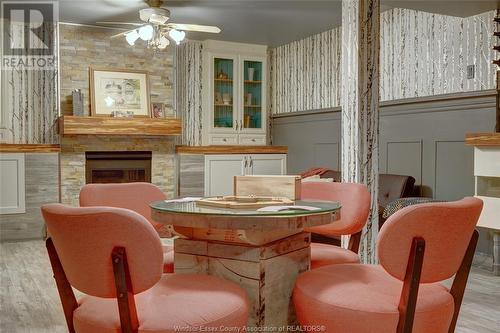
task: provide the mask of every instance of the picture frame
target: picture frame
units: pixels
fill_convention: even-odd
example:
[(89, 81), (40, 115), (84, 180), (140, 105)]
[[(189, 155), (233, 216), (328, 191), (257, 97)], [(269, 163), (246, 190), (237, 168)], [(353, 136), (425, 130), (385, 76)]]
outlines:
[(91, 111), (91, 116), (104, 117), (110, 117), (113, 112), (119, 111), (125, 113), (132, 113), (134, 117), (151, 118), (150, 100), (149, 79), (147, 71), (124, 69), (114, 69), (90, 67), (89, 72)]
[(151, 104), (151, 112), (152, 118), (165, 118), (165, 103), (153, 102)]

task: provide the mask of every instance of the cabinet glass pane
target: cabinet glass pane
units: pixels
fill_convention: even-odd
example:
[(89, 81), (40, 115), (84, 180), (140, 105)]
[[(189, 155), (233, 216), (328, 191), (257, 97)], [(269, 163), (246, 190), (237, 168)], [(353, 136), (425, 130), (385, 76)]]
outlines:
[(262, 75), (262, 62), (254, 61), (244, 61), (243, 75), (244, 79), (244, 94), (243, 98), (244, 102), (244, 107), (243, 128), (262, 128), (262, 96), (263, 92)]
[(214, 75), (215, 73), (214, 82), (214, 122), (213, 126), (217, 128), (233, 128), (233, 113), (234, 109), (233, 90), (233, 59), (214, 58)]

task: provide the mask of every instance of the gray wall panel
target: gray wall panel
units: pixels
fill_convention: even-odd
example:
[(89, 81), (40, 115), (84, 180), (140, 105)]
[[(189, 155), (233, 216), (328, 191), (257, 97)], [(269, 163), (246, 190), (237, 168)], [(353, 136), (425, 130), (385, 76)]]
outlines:
[[(330, 113), (309, 114), (293, 117), (287, 117), (276, 119), (273, 125), (273, 145), (287, 145), (289, 149), (287, 164), (289, 174), (297, 174), (313, 166), (321, 166), (333, 168), (339, 168), (340, 152), (339, 148), (340, 140), (340, 112), (328, 112)], [(317, 156), (320, 151), (324, 156)]]
[[(422, 141), (412, 141), (400, 142), (394, 141), (392, 142), (387, 142), (386, 164), (385, 172), (391, 174), (395, 174), (412, 175), (415, 179), (415, 184), (422, 185)], [(380, 170), (385, 170), (381, 166)]]
[[(421, 181), (423, 188), (423, 195), (445, 200), (451, 200), (474, 194), (473, 177), (473, 148), (464, 145), (465, 134), (473, 132), (490, 132), (494, 130), (495, 112), (495, 96), (493, 91), (444, 95), (433, 97), (381, 103), (380, 130), (380, 171), (410, 175)], [(274, 116), (272, 137), (274, 145), (285, 145), (289, 146), (288, 163), (288, 173), (295, 174), (318, 165), (318, 160), (333, 169), (338, 169), (339, 153), (334, 143), (340, 143), (340, 116), (339, 107), (329, 111), (297, 112)], [(491, 253), (491, 238), (483, 230), (478, 248), (482, 252)], [(318, 157), (319, 152), (325, 156)]]
[(473, 174), (473, 147), (465, 146), (463, 140), (459, 141), (435, 141), (435, 148), (436, 153), (435, 162), (436, 167), (435, 190), (435, 197), (445, 200), (456, 200), (474, 193), (474, 178), (469, 176)]
[(323, 166), (324, 165), (331, 166), (335, 169), (340, 170), (340, 142), (333, 142), (331, 143), (318, 143), (314, 144), (313, 152), (314, 154), (314, 161), (315, 165)]

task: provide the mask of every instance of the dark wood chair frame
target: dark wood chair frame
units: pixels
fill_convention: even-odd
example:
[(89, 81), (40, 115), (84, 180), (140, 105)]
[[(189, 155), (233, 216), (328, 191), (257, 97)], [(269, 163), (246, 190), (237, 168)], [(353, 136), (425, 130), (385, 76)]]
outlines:
[[(116, 247), (112, 250), (111, 257), (113, 268), (121, 328), (122, 333), (137, 333), (139, 325), (130, 275), (125, 248), (121, 247)], [(77, 301), (70, 283), (67, 278), (51, 238), (46, 239), (46, 246), (51, 264), (55, 280), (61, 301), (69, 333), (75, 333), (73, 322), (73, 314), (78, 305)]]
[[(311, 241), (316, 243), (320, 243), (338, 246), (342, 246), (341, 245), (340, 239), (332, 237), (325, 236), (320, 234), (312, 233), (311, 236)], [(351, 235), (350, 236), (348, 247), (349, 250), (357, 254), (359, 252), (359, 248), (362, 232), (363, 231), (360, 231), (356, 233)]]
[[(416, 307), (419, 286), (425, 250), (425, 240), (422, 238), (414, 238), (412, 244), (405, 275), (402, 291), (398, 308), (399, 312), (399, 320), (397, 329), (397, 333), (411, 333), (412, 331)], [(463, 259), (453, 281), (450, 293), (454, 299), (454, 312), (448, 333), (454, 333), (463, 297), (472, 263), (479, 235), (478, 231), (474, 230)]]
[[(414, 238), (412, 244), (405, 275), (402, 291), (398, 308), (400, 316), (396, 333), (411, 333), (415, 314), (419, 286), (425, 251), (425, 240), (421, 238)], [(114, 247), (111, 256), (115, 281), (117, 299), (119, 310), (121, 329), (123, 333), (137, 333), (139, 325), (125, 248), (121, 247)], [(79, 306), (71, 286), (67, 278), (52, 241), (49, 237), (46, 241), (47, 249), (67, 324), (70, 333), (75, 333), (73, 322), (73, 312)], [(450, 292), (454, 299), (454, 312), (448, 333), (454, 333), (473, 258), (479, 235), (478, 230), (474, 231), (463, 259), (454, 279)], [(349, 248), (357, 253), (362, 232), (350, 236)]]

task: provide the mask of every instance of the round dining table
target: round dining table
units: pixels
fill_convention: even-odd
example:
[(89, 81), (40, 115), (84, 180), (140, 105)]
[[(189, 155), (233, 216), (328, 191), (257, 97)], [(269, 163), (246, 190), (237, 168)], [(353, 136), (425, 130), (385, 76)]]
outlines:
[(166, 225), (172, 225), (178, 234), (183, 235), (174, 240), (174, 273), (203, 273), (220, 277), (238, 284), (247, 292), (250, 303), (249, 326), (272, 327), (282, 327), (295, 324), (296, 320), (291, 297), (296, 278), (301, 273), (310, 269), (310, 248), (311, 238), (310, 233), (304, 231), (305, 228), (333, 223), (340, 218), (341, 203), (325, 201), (295, 201), (296, 207), (305, 206), (315, 210), (309, 210), (289, 208), (281, 211), (263, 211), (255, 209), (233, 209), (201, 206), (194, 201), (188, 202), (168, 200), (150, 203), (153, 220)]

